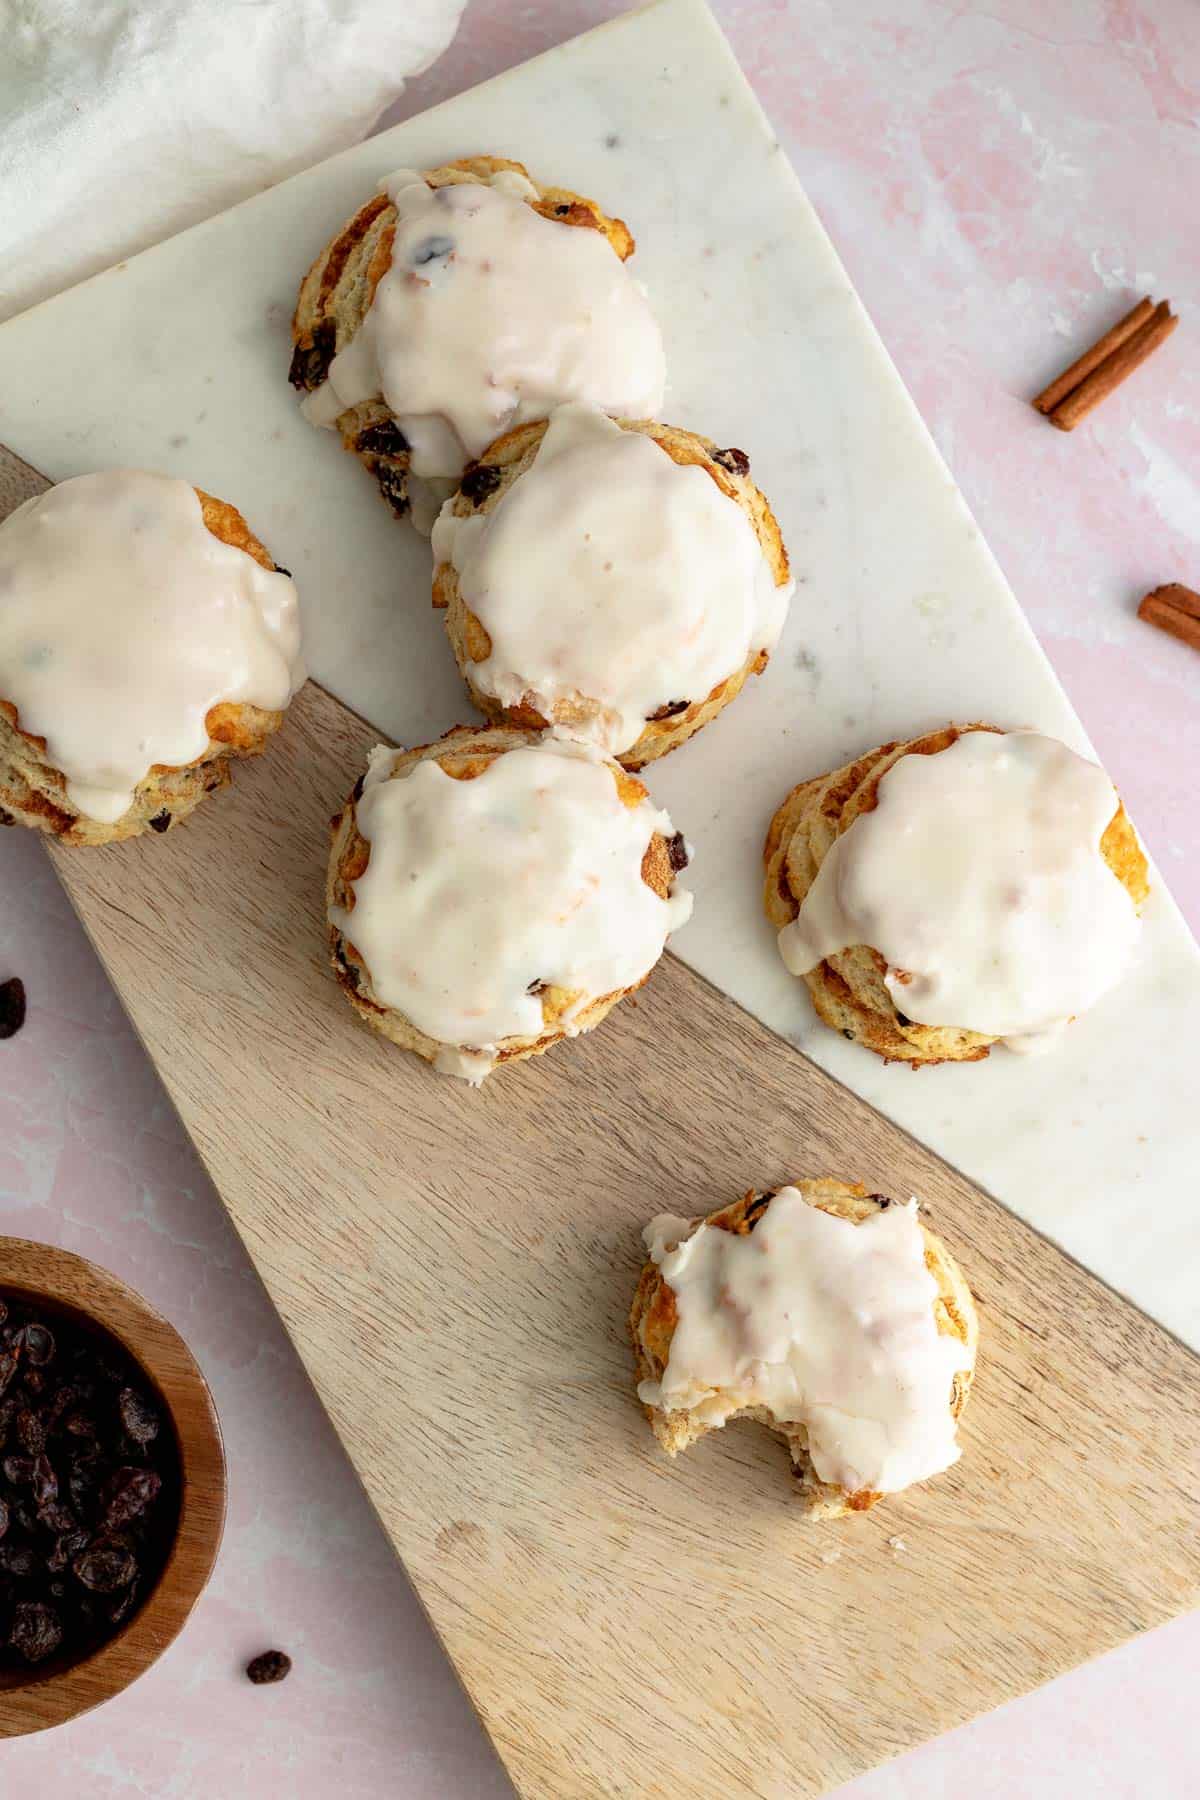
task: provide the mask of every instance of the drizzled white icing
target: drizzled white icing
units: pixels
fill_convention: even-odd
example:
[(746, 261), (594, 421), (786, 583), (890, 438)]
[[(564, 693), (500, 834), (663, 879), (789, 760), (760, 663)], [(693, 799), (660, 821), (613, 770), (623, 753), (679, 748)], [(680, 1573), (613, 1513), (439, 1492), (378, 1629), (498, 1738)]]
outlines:
[(971, 1365), (967, 1347), (954, 1336), (939, 1334), (934, 1309), (938, 1286), (926, 1267), (916, 1204), (892, 1206), (856, 1224), (808, 1205), (797, 1188), (785, 1187), (773, 1197), (751, 1233), (740, 1235), (702, 1224), (689, 1237), (690, 1222), (669, 1215), (653, 1220), (644, 1233), (647, 1249), (675, 1297), (677, 1316), (663, 1378), (638, 1385), (642, 1402), (668, 1411), (687, 1410), (714, 1427), (742, 1409), (764, 1406), (778, 1423), (806, 1426), (809, 1452), (817, 1478), (852, 1491), (894, 1492), (948, 1468), (959, 1456), (950, 1406), (953, 1376)]
[(917, 1022), (978, 1032), (1009, 1041), (1013, 1049), (1038, 1049), (1072, 1017), (1085, 1011), (1122, 977), (1131, 959), (1140, 927), (1132, 900), (1100, 854), (1100, 840), (1117, 809), (1118, 797), (1104, 772), (1057, 741), (1034, 733), (973, 731), (934, 755), (906, 754), (879, 781), (877, 807), (857, 817), (828, 852), (795, 920), (779, 932), (779, 949), (791, 973), (805, 974), (824, 958), (858, 944), (876, 948), (887, 961), (886, 985), (899, 1011)]
[(633, 418), (653, 417), (661, 408), (666, 375), (661, 335), (645, 296), (601, 231), (546, 220), (526, 203), (537, 191), (514, 171), (500, 172), (487, 184), (469, 181), (431, 189), (420, 174), (402, 170), (383, 184), (398, 213), (391, 260), (356, 336), (332, 361), (326, 382), (303, 406), (313, 424), (332, 424), (343, 409), (382, 396), (411, 445), (413, 473), (421, 477), (459, 477), (466, 462), (513, 425), (546, 416), (560, 402), (575, 399)]
[(558, 720), (615, 755), (634, 745), (651, 713), (673, 702), (699, 700), (745, 664), (750, 653), (774, 649), (793, 585), (777, 585), (747, 516), (699, 465), (680, 465), (644, 433), (623, 430), (603, 413), (574, 403), (555, 411), (533, 462), (486, 514), (457, 518), (447, 505), (432, 533), (435, 558), (455, 566), (463, 599), (490, 635), (492, 652), (469, 670), (476, 685), (508, 707), (525, 700), (551, 722)]
[(330, 918), (364, 960), (375, 1000), (406, 1015), (420, 1030), (445, 1047), (437, 1066), (478, 1083), (489, 1070), (501, 1041), (513, 1037), (536, 1038), (544, 1031), (540, 986), (559, 987), (576, 996), (559, 1023), (571, 1034), (578, 1015), (591, 1001), (640, 981), (658, 960), (669, 933), (689, 917), (693, 896), (677, 885), (665, 900), (642, 880), (642, 860), (654, 832), (672, 835), (672, 822), (646, 799), (626, 807), (617, 791), (614, 768), (582, 745), (546, 740), (508, 750), (472, 780), (455, 779), (429, 758), (390, 779), (399, 752), (375, 751), (357, 808), (358, 829), (371, 847), (367, 870), (353, 883), (354, 909), (331, 908)]
[(45, 760), (67, 777), (67, 796), (80, 813), (99, 822), (114, 823), (130, 808), (136, 787), (156, 765), (183, 767), (202, 757), (209, 745), (206, 716), (220, 702), (245, 702), (270, 711), (283, 710), (303, 679), (297, 593), (289, 576), (264, 569), (245, 551), (222, 542), (205, 527), (198, 495), (187, 482), (151, 473), (115, 469), (68, 480), (27, 502), (0, 525), (0, 697), (16, 706), (21, 730), (46, 740)]

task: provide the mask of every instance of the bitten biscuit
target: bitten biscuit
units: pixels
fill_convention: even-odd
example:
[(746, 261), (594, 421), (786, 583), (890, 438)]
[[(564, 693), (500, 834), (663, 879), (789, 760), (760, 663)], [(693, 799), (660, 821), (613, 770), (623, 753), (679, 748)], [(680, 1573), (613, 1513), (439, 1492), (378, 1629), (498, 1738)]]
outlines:
[[(672, 1457), (732, 1417), (749, 1417), (767, 1425), (786, 1442), (806, 1515), (812, 1518), (831, 1518), (869, 1509), (885, 1496), (882, 1491), (866, 1487), (854, 1489), (819, 1479), (813, 1464), (808, 1423), (779, 1419), (767, 1404), (747, 1404), (739, 1390), (727, 1390), (689, 1407), (670, 1408), (647, 1402), (642, 1407), (662, 1448)], [(961, 1415), (971, 1388), (978, 1341), (978, 1321), (969, 1288), (958, 1267), (938, 1239), (921, 1226), (925, 1268), (931, 1278), (931, 1306), (938, 1340), (948, 1340), (948, 1363), (955, 1366), (946, 1383), (947, 1433)], [(752, 1191), (701, 1221), (666, 1220), (668, 1245), (684, 1242), (701, 1222), (710, 1229), (745, 1239), (758, 1228), (777, 1194), (795, 1192), (811, 1207), (858, 1227), (896, 1204), (882, 1194), (869, 1194), (861, 1184), (824, 1178), (795, 1181), (789, 1188), (758, 1195)], [(639, 1387), (659, 1390), (669, 1367), (680, 1316), (676, 1295), (658, 1262), (652, 1258), (643, 1267), (631, 1310), (630, 1325)], [(728, 1300), (737, 1313), (736, 1296)]]

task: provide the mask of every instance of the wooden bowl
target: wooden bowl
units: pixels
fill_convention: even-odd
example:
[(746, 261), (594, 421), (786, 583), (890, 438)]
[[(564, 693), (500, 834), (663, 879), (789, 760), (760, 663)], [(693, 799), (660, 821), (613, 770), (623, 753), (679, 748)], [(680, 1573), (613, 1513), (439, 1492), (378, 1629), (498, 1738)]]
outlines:
[(106, 1330), (140, 1366), (171, 1419), (180, 1456), (180, 1509), (174, 1540), (158, 1580), (137, 1611), (108, 1641), (76, 1663), (0, 1673), (0, 1737), (21, 1735), (63, 1723), (121, 1692), (154, 1663), (180, 1632), (209, 1578), (221, 1539), (226, 1507), (226, 1468), (221, 1433), (211, 1394), (196, 1362), (177, 1332), (141, 1297), (111, 1273), (70, 1252), (25, 1240), (0, 1236), (0, 1290)]

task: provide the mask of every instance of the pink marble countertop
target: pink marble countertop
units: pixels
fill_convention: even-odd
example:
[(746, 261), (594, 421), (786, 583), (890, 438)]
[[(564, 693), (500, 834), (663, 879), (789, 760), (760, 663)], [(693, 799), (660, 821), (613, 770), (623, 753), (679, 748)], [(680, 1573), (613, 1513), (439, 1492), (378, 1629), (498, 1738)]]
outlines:
[[(1027, 433), (1025, 397), (1144, 290), (1174, 299), (1194, 320), (1200, 292), (1200, 8), (1191, 0), (997, 0), (985, 11), (940, 0), (716, 0), (715, 10), (964, 492), (1186, 914), (1200, 928), (1196, 771), (1200, 766), (1200, 656), (1137, 622), (1132, 609), (1146, 588), (1173, 579), (1200, 586), (1200, 358), (1187, 330), (1074, 436)], [(22, 975), (31, 1002), (26, 1030), (0, 1049), (0, 1230), (68, 1245), (121, 1273), (177, 1323), (207, 1370), (225, 1428), (232, 1476), (228, 1528), (214, 1580), (182, 1637), (136, 1687), (88, 1718), (0, 1750), (0, 1794), (323, 1799), (326, 1795), (480, 1800), (510, 1792), (195, 1156), (35, 841), (14, 832), (0, 849), (0, 977)], [(1181, 1795), (1197, 1788), (1192, 1672), (1200, 1659), (1200, 1618), (1185, 1618), (840, 1790), (858, 1800), (971, 1793), (974, 1800)], [(605, 0), (564, 0), (552, 8), (475, 0), (451, 49), (388, 117), (404, 118), (621, 10)], [(282, 1687), (255, 1690), (240, 1675), (246, 1657), (267, 1646), (289, 1650), (296, 1668)]]

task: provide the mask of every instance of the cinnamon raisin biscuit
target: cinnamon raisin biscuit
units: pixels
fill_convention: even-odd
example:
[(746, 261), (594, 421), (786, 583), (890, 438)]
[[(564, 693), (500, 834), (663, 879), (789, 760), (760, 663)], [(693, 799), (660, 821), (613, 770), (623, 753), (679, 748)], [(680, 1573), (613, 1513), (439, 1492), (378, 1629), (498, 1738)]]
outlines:
[(69, 480), (28, 501), (0, 525), (0, 818), (44, 831), (68, 845), (100, 845), (148, 832), (164, 833), (228, 778), (228, 758), (256, 754), (279, 725), (302, 675), (296, 590), (235, 507), (179, 480), (138, 471), (106, 471)]
[(871, 1508), (885, 1495), (938, 1473), (957, 1459), (955, 1428), (972, 1385), (979, 1325), (967, 1282), (942, 1244), (920, 1224), (916, 1202), (903, 1205), (854, 1183), (821, 1177), (746, 1196), (701, 1220), (665, 1215), (646, 1228), (649, 1258), (642, 1271), (630, 1315), (639, 1395), (658, 1442), (672, 1457), (732, 1418), (749, 1416), (785, 1438), (807, 1516), (834, 1517)]
[(982, 1059), (999, 1040), (1020, 1051), (1049, 1047), (1066, 1022), (1101, 996), (1127, 965), (1148, 887), (1146, 861), (1124, 808), (1102, 772), (1052, 739), (977, 724), (945, 727), (907, 742), (892, 742), (794, 788), (775, 814), (765, 844), (765, 908), (788, 966), (803, 977), (821, 1021), (884, 1058), (917, 1065)]
[(335, 819), (326, 893), (334, 973), (359, 1016), (398, 1046), (476, 1084), (499, 1064), (540, 1054), (560, 1040), (593, 1029), (622, 997), (646, 981), (671, 931), (687, 919), (692, 898), (676, 881), (689, 856), (683, 840), (637, 779), (586, 746), (510, 729), (457, 727), (436, 743), (409, 750), (377, 749), (362, 780)]
[[(650, 416), (661, 406), (665, 376), (661, 336), (641, 289), (623, 267), (635, 244), (623, 221), (608, 217), (593, 200), (533, 181), (520, 162), (478, 155), (423, 173), (403, 171), (387, 180), (316, 260), (301, 287), (293, 325), (292, 384), (307, 395), (304, 410), (313, 423), (337, 427), (345, 447), (360, 457), (398, 517), (409, 513), (416, 477), (443, 499), (470, 460), (509, 426), (544, 415), (558, 402), (580, 398), (611, 412)], [(427, 491), (419, 525), (427, 531), (433, 515)]]
[(517, 426), (473, 463), (434, 527), (434, 604), (445, 607), (448, 636), (474, 702), (494, 722), (585, 737), (635, 771), (683, 742), (730, 704), (749, 674), (762, 672), (778, 638), (792, 590), (783, 538), (765, 497), (750, 478), (748, 458), (681, 428), (645, 421), (613, 420), (594, 409), (567, 404), (546, 421)]

